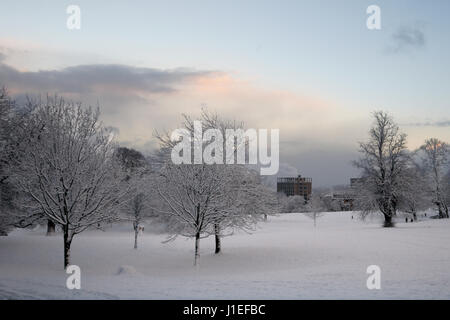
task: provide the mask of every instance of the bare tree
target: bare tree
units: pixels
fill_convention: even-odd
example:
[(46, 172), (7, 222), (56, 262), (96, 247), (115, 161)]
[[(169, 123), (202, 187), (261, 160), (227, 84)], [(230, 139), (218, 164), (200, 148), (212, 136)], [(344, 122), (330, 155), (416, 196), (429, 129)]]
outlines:
[(19, 110), (14, 100), (9, 96), (5, 87), (1, 87), (0, 90), (0, 235), (6, 235), (12, 228), (25, 226), (29, 225), (18, 219), (18, 209), (17, 204), (19, 193), (11, 182), (10, 175), (10, 171), (8, 167), (14, 157), (16, 157), (17, 141), (17, 128), (20, 128), (27, 116), (26, 110)]
[(21, 228), (27, 228), (38, 224), (41, 225), (48, 224), (47, 235), (55, 234), (55, 224), (50, 220), (45, 218), (39, 213), (28, 215), (22, 213), (19, 207), (22, 200), (22, 196), (10, 179), (11, 173), (8, 168), (13, 161), (19, 157), (18, 150), (19, 146), (22, 141), (28, 141), (36, 132), (37, 128), (33, 128), (31, 115), (35, 107), (31, 102), (24, 105), (18, 105), (8, 94), (6, 88), (0, 88), (0, 147), (1, 151), (0, 156), (0, 229), (9, 230), (14, 227)]
[(259, 175), (257, 172), (245, 166), (235, 165), (227, 165), (227, 173), (230, 178), (225, 190), (227, 197), (221, 209), (225, 214), (218, 216), (214, 226), (215, 242), (215, 254), (221, 253), (221, 238), (233, 234), (235, 230), (242, 230), (246, 232), (250, 232), (254, 230), (255, 225), (262, 220), (267, 221), (268, 215), (275, 215), (278, 211), (279, 205), (276, 193), (267, 186), (263, 184)]
[(179, 234), (188, 237), (195, 237), (195, 252), (194, 265), (198, 264), (200, 239), (208, 236), (214, 233), (214, 225), (225, 213), (214, 204), (223, 204), (226, 200), (227, 195), (223, 192), (226, 188), (227, 178), (210, 165), (195, 165), (185, 164), (177, 165), (173, 164), (168, 161), (159, 174), (159, 180), (156, 184), (156, 188), (160, 197), (165, 202), (167, 209), (163, 212), (176, 218), (183, 228), (177, 230)]
[(399, 209), (400, 209), (408, 213), (413, 217), (414, 221), (417, 221), (417, 213), (419, 210), (423, 210), (427, 208), (429, 203), (429, 198), (426, 189), (427, 182), (421, 169), (418, 165), (414, 164), (405, 170), (405, 173), (403, 178), (403, 182), (400, 186), (399, 197)]
[[(274, 215), (279, 207), (275, 193), (269, 189), (259, 175), (250, 166), (242, 165), (223, 165), (219, 168), (229, 177), (229, 181), (226, 191), (228, 202), (223, 205), (222, 210), (228, 213), (220, 216), (214, 226), (215, 244), (215, 254), (221, 253), (221, 238), (225, 236), (233, 234), (233, 230), (238, 229), (246, 231), (252, 231), (256, 223), (263, 218), (266, 222), (268, 215)], [(211, 129), (218, 130), (224, 138), (223, 141), (223, 149), (226, 150), (226, 141), (232, 140), (234, 145), (234, 152), (233, 157), (237, 158), (240, 147), (244, 152), (246, 158), (250, 159), (248, 146), (254, 141), (249, 137), (242, 139), (235, 139), (230, 132), (235, 132), (241, 130), (243, 133), (245, 129), (244, 123), (233, 120), (225, 119), (214, 113), (210, 113), (207, 109), (202, 109), (201, 120), (204, 125), (204, 129)], [(226, 163), (226, 159), (228, 155), (223, 154), (223, 163)], [(192, 119), (188, 126), (192, 131)]]
[(449, 218), (448, 207), (449, 204), (446, 200), (445, 190), (446, 186), (446, 178), (445, 173), (448, 169), (449, 155), (450, 150), (448, 144), (436, 138), (432, 138), (426, 140), (424, 145), (420, 149), (424, 152), (423, 162), (427, 175), (433, 197), (432, 198), (433, 203), (437, 206), (439, 214), (439, 218)]
[(3, 159), (5, 148), (6, 150), (8, 131), (10, 127), (11, 112), (12, 106), (14, 102), (8, 95), (7, 91), (5, 87), (1, 87), (0, 90), (0, 150), (2, 151), (0, 154), (2, 161), (6, 160)]
[(13, 103), (12, 99), (8, 95), (7, 91), (5, 87), (1, 87), (0, 90), (0, 236), (5, 236), (11, 227), (12, 221), (9, 212), (11, 208), (12, 201), (11, 196), (12, 191), (10, 185), (7, 180), (8, 176), (5, 166), (8, 162), (7, 151), (8, 139), (11, 120), (11, 111)]
[(444, 197), (447, 204), (450, 204), (450, 168), (445, 176), (444, 175), (444, 181), (443, 187), (444, 189)]
[(61, 98), (47, 98), (46, 103), (38, 102), (33, 114), (28, 128), (34, 132), (19, 143), (18, 157), (10, 164), (14, 184), (23, 194), (22, 208), (28, 216), (42, 216), (52, 221), (63, 229), (64, 249), (64, 267), (69, 266), (71, 244), (74, 236), (91, 227), (98, 227), (102, 224), (116, 219), (118, 210), (124, 201), (128, 191), (122, 187), (123, 174), (113, 156), (115, 146), (110, 132), (104, 129), (98, 121), (99, 111), (91, 108), (84, 108), (79, 104), (70, 103)]
[(146, 159), (141, 153), (133, 149), (121, 147), (116, 151), (116, 155), (118, 158), (126, 177), (124, 183), (133, 191), (129, 201), (124, 204), (124, 210), (126, 214), (125, 220), (131, 219), (133, 223), (134, 237), (134, 249), (138, 249), (138, 236), (143, 228), (142, 224), (145, 218), (150, 216), (152, 210), (150, 207), (151, 188), (150, 169)]
[[(177, 142), (172, 140), (168, 134), (156, 134), (161, 144), (160, 158), (164, 159), (159, 174), (160, 182), (155, 184), (159, 195), (166, 205), (165, 213), (175, 218), (181, 226), (176, 229), (176, 233), (190, 237), (195, 237), (195, 253), (194, 264), (198, 264), (200, 239), (212, 235), (216, 237), (216, 254), (221, 251), (220, 237), (229, 234), (234, 228), (247, 229), (257, 221), (257, 214), (248, 210), (257, 193), (261, 196), (262, 192), (256, 192), (255, 181), (245, 166), (215, 163), (211, 164), (202, 163), (192, 164), (173, 164), (168, 155)], [(200, 120), (204, 130), (211, 129), (217, 129), (220, 134), (224, 134), (226, 128), (241, 128), (235, 121), (226, 121), (204, 110)], [(194, 121), (184, 114), (184, 122), (182, 126), (187, 133), (187, 138), (192, 140), (192, 150), (197, 145), (203, 146), (205, 142), (201, 136), (201, 141), (194, 141), (196, 138)], [(259, 210), (259, 217), (263, 217), (265, 212)]]
[(382, 111), (378, 111), (374, 113), (374, 124), (369, 133), (369, 141), (364, 143), (360, 143), (360, 152), (362, 155), (360, 159), (354, 162), (355, 166), (362, 170), (363, 183), (359, 183), (358, 198), (359, 208), (364, 216), (372, 211), (379, 210), (383, 215), (385, 220), (384, 227), (390, 227), (394, 225), (392, 219), (396, 214), (400, 190), (406, 170), (409, 164), (410, 158), (406, 149), (406, 134), (400, 133), (398, 127), (390, 115)]
[(307, 204), (305, 207), (306, 211), (304, 214), (312, 219), (314, 223), (314, 227), (318, 226), (317, 225), (317, 219), (325, 215), (326, 206), (319, 194), (312, 194), (312, 195)]

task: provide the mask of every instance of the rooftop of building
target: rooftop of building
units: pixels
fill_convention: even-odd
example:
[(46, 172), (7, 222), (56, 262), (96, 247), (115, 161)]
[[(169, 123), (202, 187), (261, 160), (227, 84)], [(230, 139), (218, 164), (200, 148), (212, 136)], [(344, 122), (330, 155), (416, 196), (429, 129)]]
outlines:
[(298, 177), (278, 177), (277, 180), (278, 183), (287, 182), (293, 183), (304, 182), (312, 182), (312, 178), (303, 177), (300, 175), (296, 176)]

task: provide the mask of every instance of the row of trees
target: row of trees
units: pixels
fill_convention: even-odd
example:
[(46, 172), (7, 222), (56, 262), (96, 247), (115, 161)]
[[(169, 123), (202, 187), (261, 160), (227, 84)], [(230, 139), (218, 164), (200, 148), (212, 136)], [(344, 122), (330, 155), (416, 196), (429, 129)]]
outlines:
[[(136, 150), (120, 147), (114, 142), (114, 134), (99, 122), (99, 110), (73, 103), (57, 97), (49, 97), (44, 101), (30, 101), (24, 106), (17, 106), (3, 88), (0, 93), (1, 149), (1, 191), (0, 232), (6, 235), (11, 227), (25, 227), (46, 223), (55, 224), (62, 230), (64, 243), (64, 268), (70, 264), (70, 249), (74, 236), (90, 228), (102, 228), (103, 224), (125, 220), (132, 221), (135, 234), (134, 248), (138, 247), (138, 236), (143, 220), (150, 218), (165, 223), (172, 239), (179, 235), (195, 238), (195, 253), (194, 264), (198, 264), (200, 239), (213, 235), (216, 240), (216, 254), (221, 251), (221, 237), (232, 234), (236, 229), (252, 230), (258, 221), (277, 211), (277, 200), (275, 195), (261, 183), (258, 175), (248, 167), (239, 165), (173, 164), (170, 157), (170, 151), (176, 142), (166, 134), (157, 134), (161, 147), (155, 155), (146, 158)], [(205, 127), (217, 129), (223, 132), (235, 123), (204, 111), (200, 119)], [(193, 136), (193, 120), (184, 115), (183, 127)]]
[(400, 132), (399, 128), (390, 115), (378, 110), (374, 115), (374, 123), (369, 133), (369, 141), (360, 143), (361, 158), (353, 164), (363, 172), (357, 188), (356, 207), (361, 210), (363, 216), (376, 210), (383, 214), (386, 227), (393, 226), (393, 219), (399, 209), (409, 213), (416, 219), (418, 210), (426, 209), (434, 205), (437, 210), (439, 218), (449, 218), (448, 207), (450, 203), (450, 181), (449, 158), (450, 150), (448, 144), (436, 138), (427, 139), (423, 146), (411, 153), (407, 148), (406, 134)]
[[(400, 132), (399, 128), (390, 115), (382, 111), (378, 111), (373, 113), (374, 123), (369, 132), (369, 140), (360, 144), (359, 150), (362, 156), (353, 164), (363, 172), (355, 188), (341, 188), (341, 194), (352, 200), (351, 208), (360, 211), (363, 218), (374, 212), (381, 212), (384, 217), (384, 225), (388, 227), (393, 226), (393, 219), (399, 211), (407, 213), (416, 221), (418, 212), (434, 207), (436, 209), (438, 218), (449, 218), (448, 209), (450, 202), (450, 149), (448, 144), (436, 138), (427, 139), (421, 147), (413, 151), (407, 149), (407, 135)], [(315, 219), (322, 211), (338, 211), (343, 210), (342, 203), (338, 203), (332, 199), (333, 196), (316, 190), (309, 199), (299, 196), (286, 197), (283, 193), (278, 195), (281, 212), (301, 212)]]

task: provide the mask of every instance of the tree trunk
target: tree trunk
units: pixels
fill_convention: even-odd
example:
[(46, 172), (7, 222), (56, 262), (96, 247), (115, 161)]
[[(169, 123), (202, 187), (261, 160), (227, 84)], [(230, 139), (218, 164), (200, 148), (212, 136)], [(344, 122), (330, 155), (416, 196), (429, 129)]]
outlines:
[(46, 234), (47, 236), (54, 235), (55, 233), (55, 226), (54, 222), (49, 219), (48, 218), (47, 225), (47, 234)]
[(266, 215), (268, 214), (264, 214), (264, 221), (267, 221), (268, 216)]
[(200, 241), (200, 234), (201, 233), (197, 232), (195, 238), (195, 253), (194, 262), (194, 266), (197, 266), (199, 262), (200, 255), (199, 251)]
[(135, 230), (134, 245), (134, 249), (137, 249), (138, 245), (138, 238), (139, 228), (138, 227), (134, 228)]
[(214, 226), (215, 232), (215, 254), (219, 254), (221, 251), (221, 243), (220, 232), (220, 228), (219, 224), (215, 224)]
[(63, 228), (64, 236), (63, 235), (64, 241), (64, 269), (65, 269), (69, 266), (70, 262), (70, 251), (71, 243), (72, 239), (69, 234), (69, 228), (66, 224)]
[(438, 209), (439, 220), (440, 219), (441, 219), (445, 217), (443, 210), (443, 209), (440, 202), (436, 202)]
[(385, 218), (384, 225), (382, 226), (387, 227), (394, 227), (394, 223), (392, 221), (392, 216), (388, 215), (385, 214), (384, 217)]
[(440, 202), (438, 203), (439, 213), (439, 218), (449, 218), (448, 212), (448, 208), (444, 203)]
[[(200, 241), (200, 230), (202, 229), (197, 229), (195, 237), (195, 249), (194, 266), (197, 266), (200, 255), (199, 251)], [(196, 207), (196, 224), (197, 228), (199, 228), (200, 222), (200, 203), (198, 203)]]

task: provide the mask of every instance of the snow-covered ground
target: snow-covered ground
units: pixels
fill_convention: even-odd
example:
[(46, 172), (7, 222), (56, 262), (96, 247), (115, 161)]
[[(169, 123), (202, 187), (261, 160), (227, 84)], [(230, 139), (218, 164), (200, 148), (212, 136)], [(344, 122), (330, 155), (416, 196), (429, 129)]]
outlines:
[[(81, 290), (69, 290), (65, 286), (67, 276), (62, 269), (62, 236), (46, 237), (43, 230), (27, 231), (19, 230), (6, 237), (0, 237), (0, 299), (227, 299), (418, 299), (450, 299), (450, 220), (430, 220), (413, 223), (399, 222), (396, 228), (381, 228), (378, 221), (364, 222), (351, 218), (352, 213), (329, 213), (318, 219), (316, 229), (311, 219), (301, 214), (286, 214), (272, 217), (252, 234), (241, 233), (223, 239), (223, 254), (213, 255), (214, 238), (202, 239), (200, 268), (193, 268), (193, 241), (180, 238), (172, 242), (162, 244), (166, 236), (146, 233), (141, 236), (139, 250), (133, 250), (133, 234), (130, 227), (114, 229), (106, 232), (94, 231), (79, 235), (74, 240), (72, 247), (72, 263), (81, 266)], [(378, 265), (381, 269), (381, 290), (368, 290), (366, 286), (366, 268), (370, 265)]]

